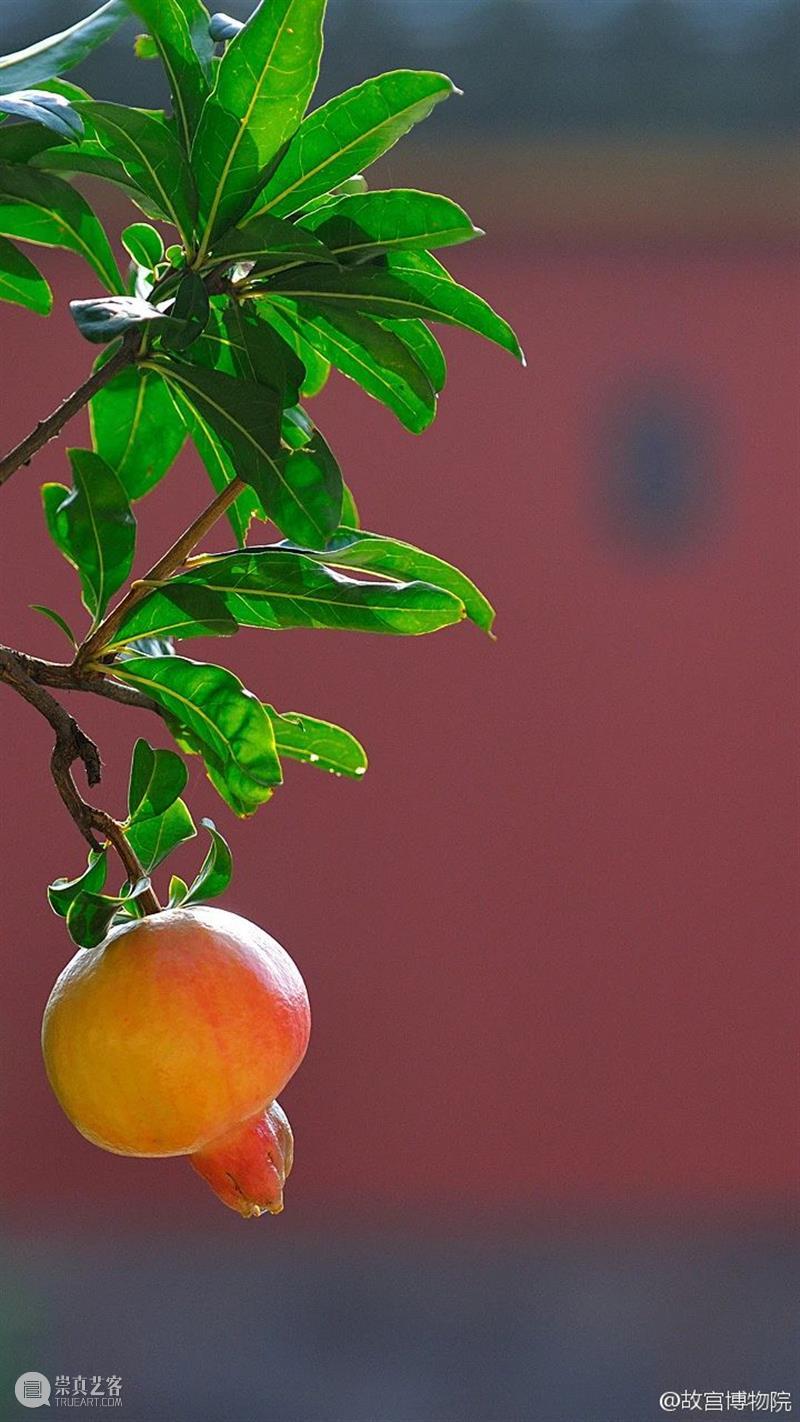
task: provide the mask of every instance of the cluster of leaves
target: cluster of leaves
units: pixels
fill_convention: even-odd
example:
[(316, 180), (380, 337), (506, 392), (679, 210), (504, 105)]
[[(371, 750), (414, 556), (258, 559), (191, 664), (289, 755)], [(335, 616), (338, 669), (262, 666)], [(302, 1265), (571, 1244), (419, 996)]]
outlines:
[[(104, 345), (98, 365), (135, 339), (135, 356), (90, 402), (92, 450), (71, 449), (72, 485), (46, 484), (43, 505), (49, 534), (78, 573), (93, 640), (92, 668), (143, 692), (157, 704), (181, 751), (200, 755), (219, 795), (239, 816), (252, 814), (282, 780), (281, 759), (298, 759), (340, 775), (363, 775), (367, 757), (350, 733), (313, 717), (275, 711), (225, 669), (175, 655), (174, 641), (233, 633), (240, 627), (324, 627), (400, 635), (429, 633), (467, 618), (490, 632), (493, 608), (463, 572), (405, 542), (360, 529), (356, 505), (331, 449), (306, 407), (335, 368), (389, 408), (407, 429), (419, 433), (432, 422), (446, 375), (445, 358), (428, 323), (465, 326), (522, 359), (512, 328), (478, 296), (457, 283), (431, 252), (479, 235), (465, 211), (445, 197), (411, 190), (370, 191), (361, 172), (455, 90), (439, 73), (402, 70), (376, 76), (306, 114), (319, 71), (325, 0), (262, 0), (245, 24), (208, 14), (200, 0), (114, 0), (68, 31), (0, 62), (0, 108), (17, 117), (0, 125), (0, 296), (46, 313), (53, 300), (44, 278), (9, 238), (72, 249), (85, 258), (107, 294), (70, 303), (74, 319), (87, 340)], [(135, 551), (135, 505), (163, 478), (187, 438), (193, 442), (217, 495), (238, 478), (240, 490), (227, 512), (237, 548), (227, 554), (195, 556), (136, 600), (105, 639), (102, 628), (110, 601), (129, 578)], [(96, 101), (60, 76), (133, 12), (146, 29), (135, 45), (141, 58), (160, 58), (170, 83), (172, 114)], [(128, 833), (148, 872), (194, 828), (180, 796), (180, 756), (139, 746), (134, 760)], [(114, 915), (136, 914), (136, 885), (114, 900), (103, 895), (105, 857), (93, 856), (85, 875), (50, 892), (77, 940), (87, 944)], [(99, 219), (69, 178), (86, 173), (120, 187), (143, 215), (121, 234), (131, 264), (123, 278)], [(218, 838), (198, 889), (173, 882), (171, 902), (187, 902), (220, 882)], [(281, 537), (270, 545), (247, 546), (252, 520), (271, 521)], [(71, 639), (79, 642), (60, 614), (47, 610)], [(142, 791), (148, 764), (158, 791)]]

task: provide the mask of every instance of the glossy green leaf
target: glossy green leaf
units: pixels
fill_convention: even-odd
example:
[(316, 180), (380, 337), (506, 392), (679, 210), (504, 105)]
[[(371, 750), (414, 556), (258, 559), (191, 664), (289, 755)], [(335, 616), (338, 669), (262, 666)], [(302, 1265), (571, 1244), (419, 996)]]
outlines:
[(209, 78), (213, 72), (214, 48), (214, 41), (210, 33), (211, 18), (208, 10), (202, 0), (176, 0), (185, 17), (195, 51), (198, 56), (204, 74)]
[(254, 489), (264, 511), (271, 517), (274, 505), (285, 506), (287, 501), (294, 503), (299, 519), (304, 515), (302, 492), (295, 489), (285, 473), (286, 455), (280, 444), (280, 401), (276, 393), (263, 386), (228, 375), (220, 371), (177, 362), (166, 364), (147, 361), (141, 364), (157, 371), (179, 388), (216, 436), (239, 476)]
[(127, 175), (129, 184), (151, 198), (178, 230), (185, 244), (189, 246), (196, 213), (196, 196), (192, 174), (186, 156), (170, 126), (156, 114), (143, 110), (90, 100), (76, 105), (85, 125), (85, 133), (80, 152), (87, 157), (111, 161), (121, 167)]
[(203, 252), (252, 205), (264, 177), (264, 171), (299, 124), (316, 83), (322, 44), (321, 24), (326, 0), (262, 0), (241, 30), (231, 40), (219, 65), (215, 87), (202, 112), (192, 151), (192, 166), (196, 176), (205, 234)]
[(164, 258), (164, 244), (160, 233), (148, 223), (135, 222), (126, 227), (121, 234), (122, 244), (134, 262), (149, 271), (153, 271)]
[(265, 707), (272, 721), (278, 755), (316, 766), (330, 773), (358, 778), (364, 775), (368, 767), (366, 752), (354, 736), (339, 726), (296, 712), (279, 713), (271, 706)]
[(229, 610), (223, 597), (216, 590), (196, 585), (176, 585), (173, 580), (152, 591), (147, 600), (147, 613), (142, 612), (137, 620), (136, 609), (131, 614), (132, 621), (126, 620), (107, 645), (109, 651), (118, 650), (133, 640), (138, 641), (144, 637), (150, 638), (175, 637), (183, 640), (196, 637), (231, 636), (238, 631), (238, 623)]
[(135, 743), (131, 764), (128, 798), (128, 813), (132, 822), (163, 815), (182, 793), (188, 780), (188, 772), (184, 761), (174, 752), (160, 748), (153, 748), (145, 739), (141, 738)]
[(336, 260), (319, 239), (311, 232), (306, 232), (290, 223), (266, 213), (247, 224), (244, 228), (232, 228), (216, 241), (208, 261), (210, 265), (229, 265), (252, 261), (258, 270), (277, 270), (319, 261), (335, 265)]
[(313, 111), (301, 124), (282, 159), (263, 188), (251, 216), (268, 210), (281, 217), (290, 214), (368, 166), (396, 143), (411, 128), (429, 114), (435, 105), (456, 91), (451, 81), (441, 74), (423, 71), (398, 70), (373, 78), (340, 95)]
[(66, 141), (60, 136), (36, 122), (20, 121), (19, 123), (4, 125), (0, 128), (0, 163), (27, 164), (41, 157), (42, 166), (47, 167), (46, 150), (62, 147)]
[(43, 615), (56, 625), (65, 635), (71, 644), (73, 649), (77, 649), (78, 641), (72, 629), (62, 615), (53, 609), (41, 604), (31, 604), (31, 609), (36, 611)]
[(349, 196), (300, 217), (297, 224), (302, 228), (314, 232), (338, 259), (347, 262), (368, 260), (382, 252), (409, 249), (431, 249), (463, 243), (483, 234), (458, 204), (445, 197), (410, 189), (394, 189), (389, 191), (375, 190), (359, 195)]
[(52, 293), (48, 283), (31, 261), (11, 243), (0, 236), (0, 300), (20, 305), (38, 314), (45, 315), (50, 313), (53, 302)]
[(382, 317), (372, 317), (378, 324), (390, 331), (407, 346), (425, 372), (434, 391), (438, 395), (445, 387), (447, 376), (447, 368), (444, 353), (437, 339), (424, 323), (420, 319), (404, 320), (394, 320)]
[[(136, 899), (150, 887), (149, 879), (145, 878), (131, 888), (127, 895), (109, 896), (86, 892), (80, 893), (71, 904), (66, 917), (66, 925), (70, 936), (77, 946), (87, 949), (95, 948), (103, 941), (114, 922), (136, 914), (134, 908)], [(125, 906), (130, 906), (127, 913), (122, 913)]]
[(8, 112), (19, 118), (27, 119), (42, 125), (62, 137), (79, 140), (83, 130), (83, 122), (67, 99), (61, 95), (34, 89), (27, 89), (0, 96), (0, 112)]
[(436, 415), (436, 395), (427, 375), (409, 347), (394, 333), (358, 312), (319, 303), (312, 316), (305, 305), (299, 324), (300, 333), (328, 361), (372, 396), (390, 408), (405, 427), (418, 434), (430, 425)]
[(230, 884), (233, 872), (233, 864), (230, 849), (222, 836), (217, 830), (212, 820), (205, 818), (201, 821), (211, 836), (211, 846), (198, 874), (181, 900), (186, 905), (203, 902), (221, 895)]
[[(221, 594), (230, 613), (240, 625), (274, 629), (290, 627), (311, 627), (405, 635), (422, 635), (456, 623), (464, 617), (464, 603), (450, 591), (419, 581), (399, 582), (356, 581), (322, 564), (306, 553), (275, 547), (204, 557), (133, 609), (119, 629), (118, 637), (148, 636), (156, 622), (162, 635), (180, 635), (182, 612), (176, 600), (184, 589), (199, 585)], [(164, 606), (171, 601), (175, 603), (174, 625), (164, 626)]]
[(495, 614), (491, 604), (468, 577), (446, 561), (400, 540), (350, 527), (342, 526), (322, 552), (303, 550), (308, 556), (324, 560), (325, 564), (403, 580), (420, 580), (447, 590), (463, 602), (467, 616), (481, 629), (491, 632)]
[(0, 234), (44, 246), (66, 248), (82, 255), (110, 292), (122, 292), (123, 286), (107, 237), (97, 218), (81, 195), (59, 178), (20, 165), (0, 164)]
[(292, 348), (253, 304), (246, 307), (240, 303), (222, 302), (215, 297), (204, 337), (194, 345), (190, 358), (193, 363), (206, 366), (269, 388), (277, 394), (283, 408), (297, 403), (304, 370)]
[(74, 300), (69, 303), (70, 312), (79, 330), (86, 340), (96, 344), (107, 344), (131, 329), (148, 326), (153, 323), (174, 329), (172, 316), (160, 310), (144, 299), (134, 296), (111, 296), (86, 300)]
[(100, 893), (105, 886), (108, 866), (107, 861), (108, 856), (105, 850), (90, 850), (87, 869), (74, 879), (58, 878), (48, 887), (47, 894), (49, 903), (54, 912), (65, 919), (70, 907), (78, 895), (84, 892)]
[(74, 482), (72, 491), (56, 484), (45, 484), (42, 491), (46, 518), (51, 536), (65, 557), (79, 572), (84, 604), (96, 620), (100, 618), (114, 592), (126, 581), (131, 569), (135, 544), (135, 523), (125, 492), (111, 467), (94, 452), (72, 448), (69, 452)]
[(305, 529), (305, 535), (286, 534), (296, 541), (308, 540), (310, 546), (324, 546), (341, 516), (343, 489), (341, 471), (333, 453), (319, 430), (314, 428), (311, 436), (302, 446), (292, 450), (284, 465), (284, 481), (275, 492), (270, 513), (273, 520), (285, 533), (288, 528)]
[(168, 907), (172, 908), (181, 906), (185, 900), (189, 890), (186, 882), (180, 876), (174, 875), (170, 878), (169, 891)]
[(255, 298), (252, 303), (263, 318), (272, 324), (281, 337), (296, 353), (304, 368), (305, 374), (298, 393), (304, 398), (311, 398), (322, 390), (327, 382), (331, 368), (330, 364), (301, 334), (299, 325), (290, 319), (272, 302)]
[[(215, 491), (219, 494), (236, 476), (236, 471), (230, 457), (218, 440), (213, 429), (193, 405), (186, 399), (178, 385), (169, 386), (159, 381), (168, 392), (205, 467)], [(227, 511), (226, 515), (238, 544), (244, 546), (252, 518), (263, 511), (254, 490), (247, 487), (234, 501)]]
[(415, 317), (462, 326), (498, 344), (524, 362), (522, 351), (511, 327), (480, 297), (455, 282), (433, 258), (414, 252), (388, 253), (374, 264), (338, 270), (319, 266), (300, 269), (277, 275), (270, 283), (270, 290), (295, 301), (302, 316), (312, 313), (321, 303), (364, 314), (392, 318)]
[(114, 469), (130, 500), (142, 497), (160, 481), (178, 455), (186, 437), (186, 427), (171, 398), (169, 388), (158, 373), (134, 365), (123, 370), (94, 396), (90, 404), (90, 421), (94, 448)]
[(114, 665), (114, 676), (146, 693), (161, 705), (182, 748), (202, 754), (210, 778), (227, 803), (240, 815), (249, 815), (270, 797), (281, 776), (271, 723), (259, 701), (227, 669), (195, 662), (179, 657), (129, 659)]
[(128, 10), (123, 0), (112, 0), (68, 29), (50, 36), (22, 50), (0, 57), (0, 92), (6, 93), (19, 88), (34, 86), (75, 66), (111, 35), (128, 16)]
[(196, 830), (190, 812), (182, 799), (177, 798), (160, 814), (135, 820), (125, 831), (126, 837), (146, 872), (150, 873), (177, 847), (195, 836)]
[(180, 0), (128, 0), (131, 9), (144, 21), (155, 43), (168, 78), (177, 128), (186, 152), (190, 151), (192, 141), (209, 88), (208, 80), (194, 47), (188, 19)]
[(342, 517), (342, 522), (348, 527), (354, 529), (360, 529), (361, 523), (359, 512), (352, 490), (344, 483), (343, 488)]

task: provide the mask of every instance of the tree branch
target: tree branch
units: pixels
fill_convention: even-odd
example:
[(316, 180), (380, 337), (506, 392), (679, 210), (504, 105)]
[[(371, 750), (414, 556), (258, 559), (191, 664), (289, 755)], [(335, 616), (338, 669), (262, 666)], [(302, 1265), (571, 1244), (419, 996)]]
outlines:
[[(96, 836), (100, 834), (113, 845), (123, 864), (129, 883), (134, 884), (146, 877), (144, 869), (126, 837), (122, 825), (107, 813), (87, 803), (79, 793), (72, 774), (72, 766), (77, 760), (83, 764), (89, 786), (101, 783), (102, 763), (98, 748), (61, 704), (28, 673), (33, 660), (6, 648), (0, 648), (0, 679), (10, 686), (41, 714), (55, 731), (55, 742), (51, 757), (51, 771), (56, 788), (71, 817), (85, 840), (95, 851), (103, 848)], [(158, 913), (162, 907), (151, 887), (140, 895), (138, 901), (145, 913)]]
[(152, 591), (152, 585), (165, 582), (181, 568), (193, 550), (219, 520), (248, 485), (237, 476), (198, 516), (184, 533), (143, 577), (135, 581), (121, 600), (77, 650), (71, 669), (78, 679), (86, 680), (88, 675), (85, 669), (91, 661), (99, 656), (122, 623), (127, 613)]
[(34, 455), (60, 432), (66, 423), (88, 403), (91, 398), (123, 369), (133, 362), (139, 337), (134, 330), (125, 336), (117, 353), (61, 403), (47, 418), (39, 422), (32, 432), (0, 461), (0, 485), (4, 484), (18, 468), (29, 463)]

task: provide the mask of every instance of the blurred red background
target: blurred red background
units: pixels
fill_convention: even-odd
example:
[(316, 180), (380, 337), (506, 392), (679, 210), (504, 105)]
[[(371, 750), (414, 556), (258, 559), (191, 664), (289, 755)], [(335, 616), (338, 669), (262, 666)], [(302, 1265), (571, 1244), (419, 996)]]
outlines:
[[(320, 632), (240, 633), (232, 643), (185, 647), (196, 658), (219, 655), (267, 700), (344, 723), (367, 745), (372, 769), (358, 785), (290, 766), (286, 785), (252, 823), (236, 823), (194, 768), (192, 809), (213, 815), (234, 846), (236, 874), (226, 905), (266, 925), (296, 957), (309, 983), (315, 1025), (308, 1060), (284, 1096), (298, 1142), (283, 1231), (328, 1218), (517, 1222), (691, 1210), (781, 1215), (794, 1171), (796, 812), (792, 789), (796, 527), (796, 279), (789, 237), (770, 232), (616, 242), (605, 233), (560, 243), (528, 214), (533, 236), (509, 230), (451, 258), (454, 272), (514, 320), (528, 355), (528, 371), (466, 334), (444, 333), (452, 370), (436, 426), (419, 441), (338, 376), (318, 403), (319, 418), (358, 497), (364, 526), (415, 541), (469, 571), (498, 606), (496, 645), (471, 626), (411, 641)], [(3, 697), (3, 1207), (8, 1223), (24, 1227), (32, 1213), (98, 1220), (105, 1211), (228, 1233), (234, 1225), (181, 1161), (131, 1162), (97, 1152), (71, 1130), (49, 1093), (38, 1053), (39, 1019), (53, 979), (72, 951), (43, 894), (48, 879), (80, 870), (84, 853), (48, 779), (49, 729), (9, 693)], [(27, 605), (44, 600), (80, 621), (73, 575), (46, 540), (37, 486), (66, 477), (63, 449), (53, 445), (3, 491), (2, 640), (57, 658), (67, 646)], [(62, 308), (48, 325), (5, 309), (4, 441), (8, 446), (83, 376), (93, 356), (64, 314), (64, 293), (94, 294), (87, 272), (65, 255), (45, 258)], [(142, 509), (138, 569), (143, 570), (206, 498), (205, 473), (189, 452)], [(130, 748), (137, 733), (169, 743), (155, 720), (73, 697), (109, 764), (101, 803), (121, 813)], [(472, 215), (491, 231), (493, 213), (475, 192)], [(88, 442), (76, 420), (68, 442)]]

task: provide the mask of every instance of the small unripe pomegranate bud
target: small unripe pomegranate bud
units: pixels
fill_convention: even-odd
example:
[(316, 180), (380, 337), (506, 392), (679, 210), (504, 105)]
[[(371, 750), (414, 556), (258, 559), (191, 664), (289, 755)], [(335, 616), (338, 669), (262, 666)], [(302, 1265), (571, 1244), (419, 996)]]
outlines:
[(288, 1119), (276, 1100), (260, 1115), (244, 1123), (190, 1157), (191, 1165), (208, 1183), (223, 1203), (246, 1218), (260, 1216), (264, 1211), (275, 1214), (283, 1210), (283, 1186), (291, 1170), (293, 1161), (293, 1136)]

